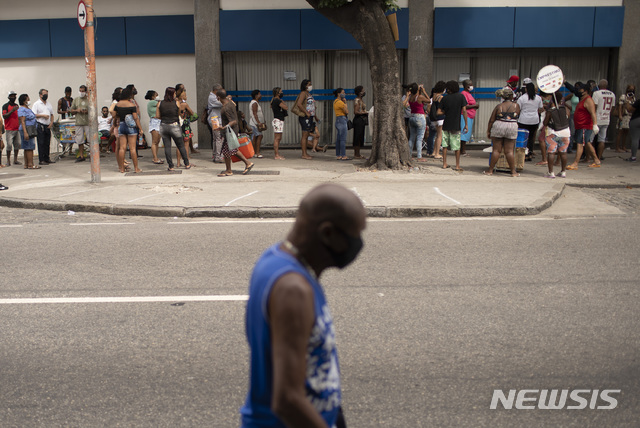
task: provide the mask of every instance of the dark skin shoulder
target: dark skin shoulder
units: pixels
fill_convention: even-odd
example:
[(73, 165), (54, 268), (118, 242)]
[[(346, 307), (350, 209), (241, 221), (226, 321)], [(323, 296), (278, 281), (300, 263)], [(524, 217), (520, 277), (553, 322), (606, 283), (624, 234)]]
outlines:
[(306, 350), (314, 323), (314, 298), (313, 291), (306, 278), (297, 273), (290, 273), (283, 276), (276, 281), (270, 294), (268, 305), (268, 316), (271, 333), (273, 368), (273, 397), (271, 406), (275, 414), (289, 427), (326, 427), (325, 422), (306, 397), (305, 389), (306, 367)]

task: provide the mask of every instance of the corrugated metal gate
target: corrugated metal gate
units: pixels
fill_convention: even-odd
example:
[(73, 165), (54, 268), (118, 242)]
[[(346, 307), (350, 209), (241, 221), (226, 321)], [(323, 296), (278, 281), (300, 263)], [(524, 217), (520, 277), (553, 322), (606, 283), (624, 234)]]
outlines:
[[(315, 89), (332, 89), (340, 87), (351, 89), (358, 85), (364, 86), (369, 92), (365, 101), (369, 109), (373, 103), (368, 59), (363, 51), (288, 51), (284, 52), (223, 52), (224, 84), (227, 90), (249, 91), (259, 88), (263, 94), (262, 108), (268, 125), (263, 144), (267, 146), (272, 145), (273, 135), (271, 126), (272, 114), (269, 103), (273, 87), (279, 86), (286, 90), (299, 91), (301, 80), (310, 78)], [(531, 49), (439, 50), (434, 53), (434, 82), (440, 80), (457, 80), (461, 73), (470, 73), (475, 88), (495, 88), (504, 86), (511, 70), (517, 70), (520, 77), (535, 77), (539, 69), (548, 64), (555, 64), (563, 69), (566, 79), (573, 83), (579, 80), (585, 82), (590, 79), (597, 80), (608, 77), (611, 50), (607, 48), (591, 48), (587, 49)], [(487, 124), (492, 111), (498, 101), (493, 99), (481, 99), (473, 130), (475, 141), (486, 140)], [(323, 120), (320, 125), (321, 145), (334, 140), (332, 101), (317, 101), (318, 115)], [(291, 114), (286, 120), (282, 146), (299, 147), (301, 132), (296, 116)], [(284, 71), (296, 72), (296, 81), (289, 81), (284, 79)], [(405, 51), (398, 50), (401, 71), (403, 76)], [(248, 102), (239, 102), (240, 108), (248, 117)], [(350, 116), (353, 112), (353, 101), (348, 101)], [(293, 99), (289, 98), (285, 100), (291, 109)], [(348, 145), (353, 134), (349, 133)]]

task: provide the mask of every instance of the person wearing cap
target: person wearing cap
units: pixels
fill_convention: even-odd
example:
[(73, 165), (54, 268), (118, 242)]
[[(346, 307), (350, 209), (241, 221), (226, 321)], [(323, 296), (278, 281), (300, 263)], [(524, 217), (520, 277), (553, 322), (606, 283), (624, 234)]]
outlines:
[(608, 89), (608, 81), (604, 79), (601, 79), (598, 85), (598, 90), (594, 92), (592, 98), (596, 106), (597, 124), (599, 128), (598, 134), (593, 136), (593, 143), (599, 159), (602, 160), (602, 158), (605, 147), (607, 132), (609, 126), (611, 113), (616, 105), (616, 97), (614, 93)]
[(513, 101), (517, 101), (517, 100), (521, 94), (520, 90), (518, 88), (519, 78), (517, 75), (513, 75), (506, 81), (508, 88), (509, 86), (512, 90), (514, 95)]
[(39, 94), (39, 100), (34, 103), (32, 107), (32, 110), (36, 116), (37, 126), (37, 140), (39, 164), (42, 165), (47, 165), (55, 162), (50, 159), (50, 151), (51, 129), (53, 122), (53, 107), (48, 101), (48, 89), (40, 89)]
[(60, 118), (64, 120), (70, 117), (72, 115), (69, 113), (73, 100), (72, 96), (71, 98), (72, 90), (68, 85), (65, 89), (65, 96), (59, 99), (57, 109), (58, 114), (60, 114)]
[[(2, 110), (2, 116), (5, 123), (6, 144), (7, 166), (11, 166), (11, 152), (13, 147), (14, 155), (14, 164), (19, 165), (22, 163), (18, 161), (18, 156), (21, 144), (19, 129), (20, 124), (18, 114), (19, 105), (16, 103), (17, 93), (14, 91), (9, 91), (8, 96), (9, 102), (3, 105)], [(0, 165), (1, 163), (2, 154), (0, 150)]]

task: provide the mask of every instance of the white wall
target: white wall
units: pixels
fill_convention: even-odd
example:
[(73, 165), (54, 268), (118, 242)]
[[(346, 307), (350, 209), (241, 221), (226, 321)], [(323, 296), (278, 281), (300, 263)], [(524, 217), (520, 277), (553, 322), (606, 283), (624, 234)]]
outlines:
[[(93, 0), (94, 8), (97, 17), (169, 15), (186, 15), (194, 13), (194, 0)], [(1, 0), (0, 5), (0, 19), (5, 20), (30, 19), (44, 19), (77, 18), (78, 0), (30, 0), (26, 6), (19, 2), (11, 2), (7, 0)], [(8, 2), (12, 6), (7, 6)]]
[[(149, 120), (146, 110), (146, 101), (144, 97), (147, 90), (155, 90), (162, 97), (166, 87), (181, 83), (186, 85), (189, 104), (196, 114), (201, 112), (196, 104), (195, 59), (194, 55), (145, 55), (143, 56), (117, 56), (97, 57), (96, 62), (97, 96), (98, 109), (111, 103), (111, 95), (115, 87), (133, 83), (138, 90), (137, 100), (141, 107), (141, 120), (143, 128), (147, 134)], [(13, 90), (19, 94), (28, 93), (33, 104), (38, 98), (38, 91), (42, 88), (48, 89), (51, 102), (56, 109), (57, 100), (64, 95), (64, 87), (72, 86), (74, 98), (78, 93), (78, 87), (86, 82), (84, 58), (44, 58), (40, 59), (17, 59), (0, 61), (0, 101), (2, 105), (6, 102), (8, 91)], [(197, 141), (197, 129), (194, 125), (195, 141)]]

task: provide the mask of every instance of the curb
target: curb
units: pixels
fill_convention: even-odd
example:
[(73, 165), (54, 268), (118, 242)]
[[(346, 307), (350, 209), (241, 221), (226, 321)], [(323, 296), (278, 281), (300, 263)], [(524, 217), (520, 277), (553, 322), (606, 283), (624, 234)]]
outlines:
[[(45, 200), (27, 200), (16, 198), (0, 198), (0, 206), (15, 208), (34, 209), (56, 211), (65, 211), (86, 212), (122, 216), (178, 217), (195, 218), (211, 217), (216, 218), (294, 218), (297, 213), (297, 207), (194, 207), (130, 205), (95, 203), (69, 203)], [(430, 207), (388, 207), (374, 206), (366, 207), (368, 216), (374, 218), (408, 218), (431, 217), (480, 217), (503, 216), (522, 216), (538, 214), (547, 209), (562, 195), (565, 185), (559, 183), (553, 185), (553, 190), (544, 194), (529, 207), (519, 206), (482, 206), (466, 207), (462, 206)]]

